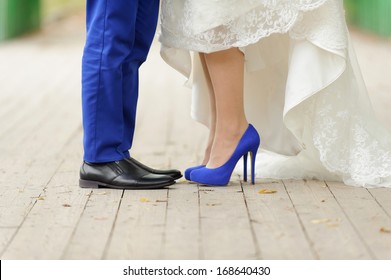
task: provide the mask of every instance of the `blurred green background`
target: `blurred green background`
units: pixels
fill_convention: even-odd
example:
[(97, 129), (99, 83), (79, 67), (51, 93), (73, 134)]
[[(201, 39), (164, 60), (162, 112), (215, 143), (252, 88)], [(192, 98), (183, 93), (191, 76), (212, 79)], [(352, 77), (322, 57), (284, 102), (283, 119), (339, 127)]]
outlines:
[(387, 37), (391, 36), (391, 0), (344, 0), (346, 11), (347, 18), (350, 24), (356, 25), (361, 28), (375, 33), (381, 36)]
[[(12, 38), (37, 29), (41, 26), (66, 15), (81, 9), (85, 6), (85, 0), (0, 0), (0, 41), (8, 38)], [(391, 37), (391, 0), (344, 0), (347, 17), (349, 23), (363, 29), (385, 37)]]
[(0, 0), (0, 41), (11, 38), (36, 30), (44, 24), (46, 24), (63, 17), (73, 12), (78, 11), (85, 7), (85, 0)]

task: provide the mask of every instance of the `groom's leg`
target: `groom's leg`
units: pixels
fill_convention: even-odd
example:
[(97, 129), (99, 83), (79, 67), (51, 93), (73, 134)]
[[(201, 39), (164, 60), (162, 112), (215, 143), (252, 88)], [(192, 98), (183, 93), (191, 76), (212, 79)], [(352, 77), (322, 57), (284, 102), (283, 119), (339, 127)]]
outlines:
[[(136, 31), (135, 33), (138, 7), (138, 0), (117, 0), (113, 1), (93, 0), (87, 0), (87, 35), (82, 64), (82, 98), (84, 141), (84, 159), (89, 162), (106, 162), (120, 160), (128, 155), (123, 154), (122, 143), (125, 129), (123, 108), (124, 104), (123, 95), (123, 73), (124, 63), (131, 53), (135, 42)], [(150, 2), (146, 0), (139, 2)]]
[[(82, 66), (82, 96), (84, 139), (84, 161), (80, 170), (80, 187), (93, 188), (101, 187), (131, 189), (141, 189), (162, 188), (173, 184), (181, 175), (178, 170), (154, 170), (136, 161), (129, 159), (128, 149), (131, 145), (133, 134), (138, 92), (138, 68), (146, 58), (156, 25), (158, 4), (157, 0), (87, 0), (87, 37)], [(140, 23), (143, 16), (145, 20)]]
[(134, 44), (132, 50), (123, 66), (122, 72), (123, 74), (123, 107), (125, 128), (121, 148), (124, 154), (128, 153), (128, 150), (131, 148), (135, 126), (138, 95), (139, 78), (138, 74), (139, 68), (146, 59), (155, 33), (158, 16), (159, 6), (159, 0), (140, 0), (138, 6), (136, 22)]

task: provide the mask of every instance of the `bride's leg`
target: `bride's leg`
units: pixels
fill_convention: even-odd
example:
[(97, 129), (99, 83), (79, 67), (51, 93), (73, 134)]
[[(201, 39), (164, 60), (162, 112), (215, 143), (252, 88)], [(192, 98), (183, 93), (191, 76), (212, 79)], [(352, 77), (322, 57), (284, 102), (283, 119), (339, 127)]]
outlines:
[(214, 138), (211, 152), (209, 160), (207, 164), (207, 168), (215, 168), (221, 166), (229, 159), (236, 147), (241, 137), (247, 128), (248, 124), (244, 110), (243, 90), (244, 82), (244, 56), (242, 52), (236, 48), (207, 54), (205, 54), (205, 60), (210, 76), (216, 103), (216, 125)]
[(205, 58), (205, 54), (203, 53), (199, 53), (200, 59), (201, 60), (206, 79), (208, 84), (209, 90), (210, 110), (211, 114), (209, 130), (209, 135), (206, 149), (205, 150), (204, 156), (203, 160), (201, 164), (205, 166), (208, 162), (210, 157), (211, 150), (213, 143), (215, 134), (216, 122), (216, 109), (215, 96), (211, 82), (211, 81), (208, 69), (206, 65)]

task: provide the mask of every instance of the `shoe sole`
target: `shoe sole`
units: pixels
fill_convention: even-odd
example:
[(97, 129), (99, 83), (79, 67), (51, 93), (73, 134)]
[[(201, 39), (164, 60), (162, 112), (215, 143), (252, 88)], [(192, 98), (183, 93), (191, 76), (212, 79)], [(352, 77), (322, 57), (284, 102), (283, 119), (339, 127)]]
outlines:
[(164, 183), (151, 185), (141, 186), (136, 185), (132, 186), (133, 185), (125, 186), (111, 185), (103, 182), (86, 180), (79, 179), (79, 186), (82, 188), (91, 188), (95, 189), (102, 188), (125, 189), (133, 190), (154, 189), (160, 189), (172, 185), (176, 183), (175, 181)]
[(178, 175), (180, 176), (172, 176), (173, 180), (177, 180), (183, 177), (183, 175)]

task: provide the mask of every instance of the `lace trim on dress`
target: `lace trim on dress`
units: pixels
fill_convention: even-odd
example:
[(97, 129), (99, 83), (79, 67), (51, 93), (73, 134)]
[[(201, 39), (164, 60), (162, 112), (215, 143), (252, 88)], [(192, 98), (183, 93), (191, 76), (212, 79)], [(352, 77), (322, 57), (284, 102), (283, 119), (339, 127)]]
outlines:
[[(346, 28), (341, 23), (340, 17), (344, 17), (344, 13), (335, 14), (335, 11), (343, 11), (343, 9), (336, 9), (335, 5), (342, 5), (341, 1), (325, 0), (217, 0), (213, 1), (207, 0), (197, 0), (197, 5), (193, 5), (194, 1), (184, 0), (166, 0), (162, 6), (161, 42), (167, 47), (182, 48), (202, 52), (211, 52), (232, 47), (243, 47), (257, 42), (261, 39), (276, 33), (285, 33), (289, 32), (292, 38), (301, 39), (320, 40), (331, 48), (340, 49), (346, 47), (346, 38), (335, 38), (336, 33), (331, 32), (337, 28)], [(227, 7), (232, 4), (232, 9), (224, 9), (225, 13), (217, 11), (215, 17), (204, 15), (209, 21), (205, 27), (197, 27), (197, 17), (203, 16), (196, 10), (208, 11), (208, 5), (216, 6), (221, 1), (221, 5)], [(330, 15), (325, 9), (334, 11), (333, 17), (327, 18), (323, 15)], [(305, 12), (322, 8), (322, 11), (309, 13)], [(206, 18), (198, 21), (205, 22)], [(248, 8), (239, 9), (243, 6)], [(311, 22), (310, 26), (306, 22)], [(181, 18), (176, 17), (180, 14)], [(324, 24), (326, 20), (328, 24)]]
[(352, 71), (349, 66), (345, 72), (333, 85), (326, 89), (310, 102), (312, 103), (309, 107), (313, 117), (312, 129), (313, 133), (313, 143), (319, 152), (321, 161), (329, 171), (342, 175), (344, 181), (349, 184), (361, 186), (380, 185), (387, 180), (389, 185), (391, 176), (391, 138), (389, 133), (382, 127), (378, 123), (373, 114), (368, 108), (363, 108), (365, 95), (360, 95), (360, 89), (356, 87), (354, 81), (349, 74)]

